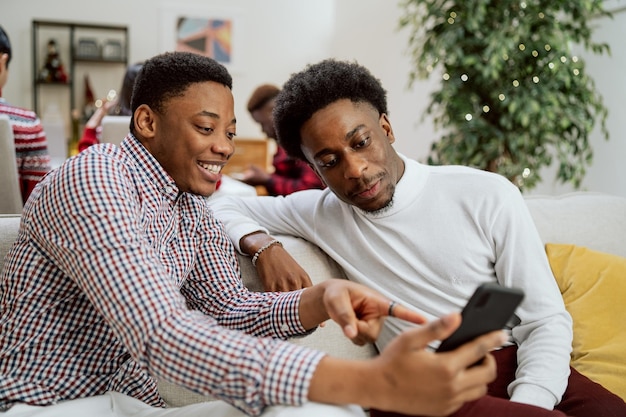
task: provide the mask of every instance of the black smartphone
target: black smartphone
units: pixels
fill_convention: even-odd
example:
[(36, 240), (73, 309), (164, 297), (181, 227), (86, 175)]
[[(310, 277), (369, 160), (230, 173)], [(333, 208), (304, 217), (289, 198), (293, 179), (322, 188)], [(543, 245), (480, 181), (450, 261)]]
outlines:
[(442, 342), (435, 351), (442, 352), (453, 350), (459, 346), (483, 334), (493, 331), (503, 329), (510, 320), (514, 318), (514, 313), (524, 296), (522, 289), (507, 287), (494, 283), (487, 283), (479, 286), (469, 300), (461, 313), (462, 322), (455, 332)]

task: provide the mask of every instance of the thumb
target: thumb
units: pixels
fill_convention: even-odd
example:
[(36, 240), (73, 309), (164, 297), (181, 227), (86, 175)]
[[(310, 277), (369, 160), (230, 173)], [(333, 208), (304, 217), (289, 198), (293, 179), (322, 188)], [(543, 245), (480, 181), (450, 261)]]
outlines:
[(423, 348), (428, 345), (433, 341), (438, 340), (442, 340), (446, 338), (450, 335), (457, 329), (461, 322), (461, 317), (460, 313), (452, 313), (430, 322), (424, 326), (418, 329), (415, 329), (414, 335), (411, 339), (411, 347), (419, 349)]

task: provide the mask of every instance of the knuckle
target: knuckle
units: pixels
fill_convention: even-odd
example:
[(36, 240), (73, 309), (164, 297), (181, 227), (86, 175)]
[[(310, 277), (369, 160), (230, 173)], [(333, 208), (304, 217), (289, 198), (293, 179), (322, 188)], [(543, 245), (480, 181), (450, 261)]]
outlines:
[(442, 376), (449, 380), (457, 376), (458, 370), (449, 362), (451, 361), (443, 361), (441, 364), (440, 372)]

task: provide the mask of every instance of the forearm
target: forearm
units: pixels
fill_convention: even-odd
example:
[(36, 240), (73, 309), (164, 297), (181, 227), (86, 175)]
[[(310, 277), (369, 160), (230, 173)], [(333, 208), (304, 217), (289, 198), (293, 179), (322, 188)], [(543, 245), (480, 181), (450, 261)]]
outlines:
[(97, 108), (85, 125), (85, 128), (89, 128), (94, 129), (101, 125), (102, 120), (107, 113), (107, 110), (103, 107), (105, 106), (100, 106), (102, 107)]
[(382, 403), (378, 398), (390, 397), (385, 395), (381, 384), (376, 383), (381, 380), (381, 375), (376, 375), (371, 361), (344, 360), (325, 355), (319, 363), (310, 382), (308, 394), (308, 399), (312, 401), (335, 404), (357, 404), (366, 408), (374, 406), (381, 407)]
[(571, 334), (569, 330), (569, 323), (565, 315), (554, 315), (544, 318), (540, 325), (531, 330), (532, 324), (521, 325), (513, 329), (513, 336), (518, 342), (518, 367), (515, 380), (509, 385), (509, 392), (513, 401), (535, 405), (547, 409), (552, 409), (560, 400), (562, 395), (566, 388), (570, 370), (569, 365), (571, 346)]

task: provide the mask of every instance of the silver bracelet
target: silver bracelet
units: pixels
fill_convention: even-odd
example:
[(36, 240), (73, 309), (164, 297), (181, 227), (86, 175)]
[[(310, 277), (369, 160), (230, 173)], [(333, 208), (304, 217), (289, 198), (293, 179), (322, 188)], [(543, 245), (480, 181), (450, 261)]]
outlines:
[(256, 267), (256, 263), (261, 253), (273, 245), (278, 245), (282, 247), (283, 246), (281, 242), (275, 239), (274, 239), (264, 245), (257, 250), (251, 260), (253, 266)]

